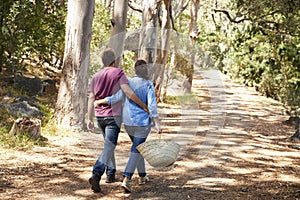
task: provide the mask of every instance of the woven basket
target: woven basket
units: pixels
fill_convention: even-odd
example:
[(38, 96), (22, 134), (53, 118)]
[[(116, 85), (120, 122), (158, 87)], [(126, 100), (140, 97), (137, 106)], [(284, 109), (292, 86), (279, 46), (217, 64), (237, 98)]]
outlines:
[(180, 146), (180, 145), (172, 141), (168, 141), (159, 139), (155, 140), (150, 140), (143, 143), (138, 146), (137, 145), (137, 149), (149, 164), (154, 167), (166, 167), (170, 166), (175, 162), (179, 152)]

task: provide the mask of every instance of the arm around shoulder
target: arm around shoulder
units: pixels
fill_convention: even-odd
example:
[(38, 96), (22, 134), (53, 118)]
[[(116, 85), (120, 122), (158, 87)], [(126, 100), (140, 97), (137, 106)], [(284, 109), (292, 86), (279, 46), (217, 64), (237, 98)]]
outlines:
[(121, 88), (127, 97), (138, 105), (144, 110), (148, 113), (149, 113), (149, 111), (147, 105), (141, 101), (139, 97), (135, 94), (128, 84), (120, 84)]

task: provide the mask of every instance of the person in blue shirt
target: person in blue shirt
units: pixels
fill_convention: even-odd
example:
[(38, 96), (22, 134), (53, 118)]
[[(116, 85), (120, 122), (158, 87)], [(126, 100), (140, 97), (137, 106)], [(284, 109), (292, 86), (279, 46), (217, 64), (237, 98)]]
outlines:
[(145, 142), (150, 132), (152, 126), (156, 126), (155, 127), (159, 134), (163, 131), (159, 122), (159, 118), (157, 110), (157, 106), (155, 92), (153, 84), (148, 78), (148, 69), (146, 61), (142, 60), (137, 60), (135, 64), (135, 71), (136, 75), (129, 80), (129, 85), (134, 92), (148, 107), (149, 113), (146, 112), (135, 103), (128, 98), (123, 94), (122, 90), (120, 90), (112, 96), (97, 100), (94, 102), (94, 106), (98, 106), (102, 104), (107, 104), (112, 105), (124, 99), (123, 108), (122, 119), (125, 129), (129, 136), (132, 142), (130, 156), (125, 169), (123, 173), (124, 179), (122, 183), (122, 186), (127, 193), (131, 193), (131, 179), (134, 173), (135, 169), (137, 169), (139, 177), (139, 183), (140, 185), (144, 184), (148, 181), (148, 177), (146, 175), (145, 163), (144, 159), (135, 147)]

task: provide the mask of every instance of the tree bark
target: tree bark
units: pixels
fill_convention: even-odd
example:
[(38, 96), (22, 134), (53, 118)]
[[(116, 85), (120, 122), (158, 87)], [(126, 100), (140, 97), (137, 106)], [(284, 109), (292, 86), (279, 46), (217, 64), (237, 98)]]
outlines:
[(164, 0), (164, 6), (162, 6), (162, 11), (163, 17), (162, 15), (161, 35), (161, 41), (160, 48), (158, 52), (158, 55), (157, 64), (155, 68), (153, 81), (155, 86), (156, 97), (160, 100), (161, 89), (162, 89), (164, 78), (165, 67), (167, 63), (168, 59), (170, 44), (171, 21), (171, 1), (169, 0)]
[(79, 1), (77, 0), (68, 0), (68, 10), (65, 41), (65, 47), (62, 73), (56, 106), (56, 111), (55, 115), (58, 126), (74, 130), (81, 130), (85, 127), (84, 122), (87, 111), (87, 90), (88, 82), (90, 46), (95, 0), (89, 0)]
[[(200, 1), (198, 0), (191, 0), (190, 11), (191, 18), (190, 22), (189, 35), (191, 42), (194, 43), (197, 41), (199, 33), (197, 24), (199, 5), (200, 5)], [(193, 78), (194, 69), (195, 59), (195, 52), (192, 48), (191, 50), (190, 57), (190, 68), (191, 69), (187, 70), (186, 78), (187, 78), (185, 82), (184, 83), (184, 92), (187, 93), (191, 93), (192, 84)]]
[(128, 11), (128, 0), (115, 0), (114, 4), (113, 13), (113, 17), (111, 23), (112, 25), (111, 30), (111, 34), (108, 46), (114, 50), (116, 54), (117, 58), (116, 62), (116, 66), (120, 66), (121, 60), (123, 54), (124, 48), (124, 43), (126, 31), (127, 9)]
[[(161, 3), (159, 0), (149, 0), (147, 1), (143, 1), (143, 10), (142, 29), (140, 34), (139, 53), (139, 58), (143, 59), (148, 63), (149, 67), (149, 74), (153, 74), (155, 66), (156, 61), (157, 41), (157, 35), (159, 24), (158, 25), (159, 11)], [(151, 80), (154, 77), (150, 77)]]
[(174, 7), (174, 19), (177, 19), (186, 8), (188, 7), (190, 0), (184, 0), (186, 1), (180, 0), (182, 1), (177, 2)]

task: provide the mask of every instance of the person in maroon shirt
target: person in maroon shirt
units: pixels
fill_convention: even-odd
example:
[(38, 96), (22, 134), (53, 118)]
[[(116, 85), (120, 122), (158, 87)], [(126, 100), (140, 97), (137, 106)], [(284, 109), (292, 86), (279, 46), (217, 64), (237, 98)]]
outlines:
[(94, 133), (94, 124), (93, 119), (95, 114), (99, 128), (102, 132), (104, 139), (104, 147), (99, 157), (93, 167), (92, 176), (89, 180), (89, 182), (92, 186), (92, 190), (95, 192), (101, 192), (100, 185), (99, 185), (101, 177), (106, 169), (106, 182), (110, 183), (115, 181), (116, 164), (115, 163), (114, 151), (116, 147), (121, 124), (122, 102), (113, 105), (113, 107), (109, 105), (100, 105), (94, 108), (94, 101), (100, 99), (110, 96), (117, 92), (121, 88), (127, 97), (148, 112), (147, 105), (142, 102), (134, 93), (128, 84), (128, 80), (123, 70), (115, 66), (115, 61), (116, 57), (114, 52), (112, 49), (108, 49), (103, 52), (101, 57), (105, 68), (93, 75), (88, 91), (89, 92), (88, 115), (88, 130)]

